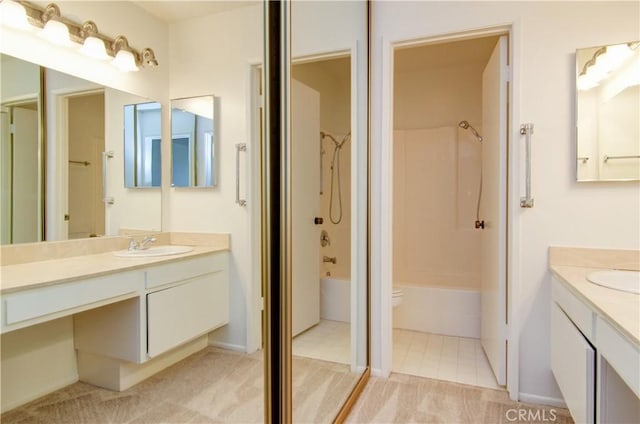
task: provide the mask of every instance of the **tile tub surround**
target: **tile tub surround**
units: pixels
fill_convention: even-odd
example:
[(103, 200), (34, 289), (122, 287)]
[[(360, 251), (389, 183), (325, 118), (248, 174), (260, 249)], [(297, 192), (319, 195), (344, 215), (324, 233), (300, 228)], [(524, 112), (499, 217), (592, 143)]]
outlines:
[(614, 290), (591, 283), (586, 278), (589, 273), (606, 269), (617, 269), (640, 270), (640, 252), (628, 250), (610, 250), (550, 247), (550, 271), (575, 295), (589, 306), (600, 314), (632, 343), (640, 348), (640, 295)]

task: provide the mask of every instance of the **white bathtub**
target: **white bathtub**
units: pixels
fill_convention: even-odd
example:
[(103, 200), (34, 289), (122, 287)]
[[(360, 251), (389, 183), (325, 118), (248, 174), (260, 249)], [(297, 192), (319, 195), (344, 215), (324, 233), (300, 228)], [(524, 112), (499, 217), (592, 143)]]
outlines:
[(466, 290), (398, 285), (402, 289), (404, 294), (402, 303), (393, 311), (393, 327), (424, 332), (464, 337), (480, 338), (480, 292), (476, 290)]
[(350, 281), (341, 279), (331, 278), (320, 278), (320, 318), (335, 321), (350, 322)]

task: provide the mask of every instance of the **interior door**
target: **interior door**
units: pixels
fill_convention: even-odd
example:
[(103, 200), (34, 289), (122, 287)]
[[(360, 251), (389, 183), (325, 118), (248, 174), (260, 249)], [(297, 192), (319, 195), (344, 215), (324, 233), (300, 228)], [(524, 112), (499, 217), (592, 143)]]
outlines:
[(68, 239), (83, 238), (105, 234), (105, 206), (101, 199), (102, 181), (101, 153), (105, 147), (105, 109), (103, 92), (88, 95), (72, 96), (68, 98), (68, 154), (69, 158), (68, 173), (69, 179), (68, 212), (69, 217), (68, 232)]
[(481, 219), (485, 219), (485, 228), (482, 233), (481, 308), (481, 342), (499, 385), (506, 385), (507, 340), (506, 335), (506, 293), (507, 187), (507, 84), (508, 80), (507, 55), (507, 37), (503, 36), (499, 40), (483, 73), (482, 121), (484, 137), (483, 142), (482, 165), (484, 177), (481, 210)]
[(320, 251), (320, 236), (318, 227), (314, 222), (314, 218), (319, 216), (320, 206), (319, 192), (320, 180), (319, 158), (320, 110), (320, 96), (318, 92), (292, 78), (292, 154), (292, 266), (293, 285), (292, 290), (292, 331), (294, 336), (318, 323), (320, 318)]

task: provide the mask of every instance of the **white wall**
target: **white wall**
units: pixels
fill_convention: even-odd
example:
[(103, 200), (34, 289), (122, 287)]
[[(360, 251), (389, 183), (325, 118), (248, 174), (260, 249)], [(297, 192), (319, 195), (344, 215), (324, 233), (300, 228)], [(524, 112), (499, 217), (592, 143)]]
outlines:
[[(259, 228), (252, 228), (251, 212), (261, 206), (249, 201), (246, 208), (235, 205), (235, 143), (247, 143), (247, 156), (240, 159), (245, 163), (249, 164), (249, 157), (259, 154), (259, 140), (252, 140), (248, 114), (250, 94), (250, 63), (262, 63), (263, 34), (262, 4), (182, 21), (171, 25), (171, 98), (182, 98), (212, 94), (216, 96), (215, 103), (214, 129), (217, 140), (218, 155), (217, 186), (210, 189), (192, 189), (172, 188), (163, 194), (163, 231), (185, 231), (231, 233), (230, 278), (230, 300), (232, 305), (229, 324), (216, 332), (211, 341), (244, 350), (247, 342), (246, 316), (251, 300), (254, 267), (257, 263), (252, 250), (253, 232)], [(251, 193), (252, 187), (250, 178), (258, 171), (244, 165), (241, 179), (241, 194)], [(211, 48), (203, 47), (212, 41)]]
[[(373, 204), (373, 243), (372, 272), (373, 314), (372, 323), (373, 341), (372, 358), (374, 371), (384, 372), (389, 369), (390, 354), (382, 327), (388, 322), (390, 313), (377, 309), (390, 282), (381, 280), (380, 251), (385, 235), (381, 233), (380, 209), (386, 206), (382, 205), (381, 164), (383, 147), (391, 141), (382, 133), (381, 125), (390, 113), (389, 104), (381, 104), (383, 80), (390, 78), (385, 43), (424, 37), (430, 37), (511, 24), (514, 33), (511, 40), (514, 98), (511, 133), (512, 152), (519, 152), (520, 137), (517, 127), (525, 122), (534, 122), (532, 175), (535, 204), (534, 209), (518, 209), (519, 198), (510, 198), (511, 208), (516, 211), (511, 229), (516, 244), (511, 254), (517, 267), (512, 282), (516, 298), (510, 309), (517, 314), (518, 328), (513, 329), (520, 337), (519, 393), (522, 398), (543, 400), (561, 397), (549, 367), (549, 315), (551, 275), (548, 270), (547, 250), (550, 245), (638, 249), (640, 245), (640, 191), (637, 183), (618, 183), (596, 184), (575, 182), (575, 112), (574, 108), (575, 84), (575, 48), (637, 40), (640, 27), (638, 19), (640, 5), (636, 2), (617, 3), (608, 2), (373, 2), (372, 84)], [(511, 184), (522, 185), (521, 163), (512, 177)], [(602, 209), (592, 207), (599, 202), (606, 204)]]

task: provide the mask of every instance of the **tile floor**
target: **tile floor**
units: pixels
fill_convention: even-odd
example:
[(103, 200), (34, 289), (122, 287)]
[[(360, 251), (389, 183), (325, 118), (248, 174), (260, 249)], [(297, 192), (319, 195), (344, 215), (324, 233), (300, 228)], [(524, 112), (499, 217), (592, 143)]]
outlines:
[(345, 364), (350, 364), (350, 324), (345, 322), (321, 320), (320, 323), (295, 337), (293, 341), (293, 355), (304, 357)]
[(478, 339), (432, 334), (400, 329), (394, 329), (393, 338), (393, 356), (392, 371), (399, 373), (436, 379), (495, 389), (504, 389), (498, 385), (480, 343)]

